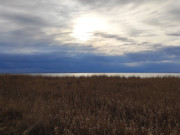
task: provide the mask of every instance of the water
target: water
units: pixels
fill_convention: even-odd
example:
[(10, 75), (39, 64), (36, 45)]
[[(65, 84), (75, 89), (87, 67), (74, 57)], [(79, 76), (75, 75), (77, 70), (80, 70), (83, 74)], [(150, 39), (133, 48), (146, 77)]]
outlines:
[(27, 75), (39, 76), (37, 75), (44, 76), (60, 77), (78, 77), (85, 76), (83, 77), (99, 76), (104, 76), (102, 75), (109, 76), (113, 76), (128, 77), (132, 77), (132, 76), (145, 78), (148, 77), (168, 77), (166, 76), (180, 77), (180, 73), (32, 73), (34, 74), (29, 74)]

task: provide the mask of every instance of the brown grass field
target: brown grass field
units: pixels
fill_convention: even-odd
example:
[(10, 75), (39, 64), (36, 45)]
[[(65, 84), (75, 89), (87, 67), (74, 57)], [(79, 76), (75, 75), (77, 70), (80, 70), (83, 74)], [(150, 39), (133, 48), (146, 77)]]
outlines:
[(0, 135), (79, 135), (180, 135), (180, 78), (172, 77), (143, 78), (133, 77), (126, 78), (120, 77), (92, 76), (94, 77), (49, 77), (17, 75), (0, 75)]

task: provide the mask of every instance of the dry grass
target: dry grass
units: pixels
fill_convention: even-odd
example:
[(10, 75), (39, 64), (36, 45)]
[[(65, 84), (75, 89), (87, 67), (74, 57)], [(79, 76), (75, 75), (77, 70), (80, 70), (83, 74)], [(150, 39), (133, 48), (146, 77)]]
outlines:
[(73, 134), (78, 135), (90, 135), (88, 134), (96, 135), (117, 135), (115, 134), (124, 135), (180, 135), (180, 78), (171, 77), (161, 78), (149, 78), (143, 79), (135, 77), (126, 78), (114, 77), (97, 76), (89, 77), (82, 77), (78, 78), (72, 77), (63, 77), (59, 78), (53, 77), (5, 75), (0, 75), (0, 134), (3, 135), (9, 134), (10, 135), (17, 135), (21, 134), (28, 135), (60, 135), (62, 134), (69, 135)]

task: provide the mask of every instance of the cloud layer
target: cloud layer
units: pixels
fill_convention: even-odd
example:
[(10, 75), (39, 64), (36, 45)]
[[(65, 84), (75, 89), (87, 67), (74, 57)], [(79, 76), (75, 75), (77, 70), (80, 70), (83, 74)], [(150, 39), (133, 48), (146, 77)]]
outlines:
[[(0, 72), (142, 72), (180, 72), (180, 48), (179, 50), (180, 44), (180, 1), (174, 0), (117, 0), (68, 0), (64, 1), (58, 0), (33, 0), (29, 1), (19, 0), (7, 0), (9, 1), (0, 0)], [(97, 29), (90, 29), (84, 30), (89, 37), (88, 41), (83, 41), (72, 36), (77, 23), (83, 24), (77, 20), (82, 20), (82, 18), (94, 18), (103, 20), (107, 28)], [(91, 28), (91, 21), (87, 26)], [(82, 26), (86, 28), (86, 24)], [(48, 66), (49, 64), (53, 66)]]
[(88, 53), (81, 53), (77, 52), (75, 56), (70, 53), (72, 52), (56, 52), (45, 54), (10, 54), (12, 55), (6, 54), (1, 54), (0, 57), (0, 72), (9, 73), (40, 73), (73, 72), (179, 72), (180, 62), (180, 47), (169, 47), (155, 51), (151, 51), (139, 53), (130, 53), (125, 55), (119, 56), (107, 56)]

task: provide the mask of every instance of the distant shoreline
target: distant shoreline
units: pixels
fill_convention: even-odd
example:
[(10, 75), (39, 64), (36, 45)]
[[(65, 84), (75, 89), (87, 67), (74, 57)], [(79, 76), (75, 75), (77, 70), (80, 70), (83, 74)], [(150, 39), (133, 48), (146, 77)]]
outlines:
[(176, 77), (180, 77), (180, 73), (3, 73), (3, 74), (1, 73), (0, 75), (23, 75), (42, 76), (59, 77), (83, 77), (100, 76), (117, 77), (117, 76), (120, 77), (134, 77), (149, 78), (154, 77), (152, 78), (157, 77), (169, 77), (167, 76)]

